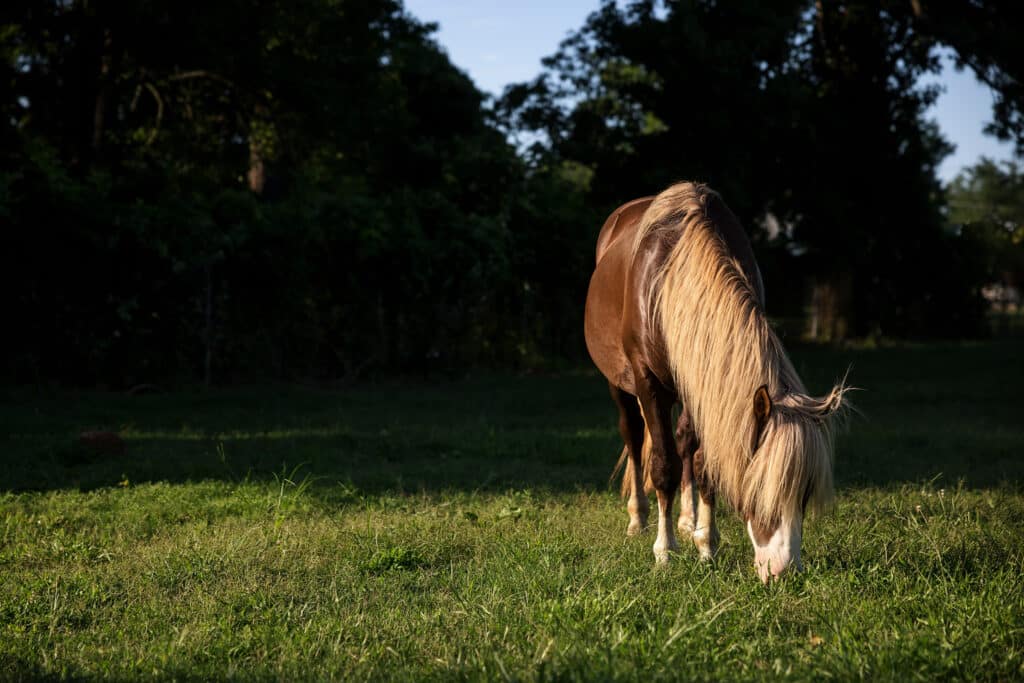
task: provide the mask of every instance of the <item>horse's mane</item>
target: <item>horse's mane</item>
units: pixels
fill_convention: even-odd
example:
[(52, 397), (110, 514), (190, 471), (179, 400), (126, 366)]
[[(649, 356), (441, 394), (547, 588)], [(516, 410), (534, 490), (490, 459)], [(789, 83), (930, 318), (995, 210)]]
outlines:
[[(794, 513), (809, 491), (809, 506), (816, 511), (832, 500), (832, 431), (826, 417), (841, 405), (846, 388), (841, 383), (822, 399), (810, 397), (764, 313), (762, 299), (711, 217), (714, 204), (725, 210), (713, 212), (715, 216), (732, 217), (719, 196), (704, 184), (678, 183), (657, 196), (642, 217), (633, 252), (655, 233), (676, 240), (651, 289), (651, 307), (659, 319), (677, 391), (694, 424), (704, 452), (705, 470), (713, 485), (735, 506), (769, 529)], [(756, 425), (753, 401), (756, 390), (765, 384), (773, 401), (772, 413), (756, 451), (754, 441)]]

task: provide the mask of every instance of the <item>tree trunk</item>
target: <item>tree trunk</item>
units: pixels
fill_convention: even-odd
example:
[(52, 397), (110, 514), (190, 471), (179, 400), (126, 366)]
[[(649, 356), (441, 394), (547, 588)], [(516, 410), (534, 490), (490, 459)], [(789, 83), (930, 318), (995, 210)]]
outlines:
[(819, 277), (812, 281), (807, 322), (807, 337), (812, 340), (823, 342), (840, 342), (846, 338), (850, 330), (850, 315), (852, 283), (850, 276), (844, 272)]
[(247, 174), (248, 187), (255, 195), (262, 195), (266, 187), (268, 175), (267, 163), (273, 151), (273, 131), (266, 106), (259, 104), (255, 106), (249, 132), (249, 166)]
[(204, 316), (205, 320), (204, 331), (204, 344), (205, 348), (204, 359), (204, 382), (207, 387), (211, 386), (212, 380), (212, 360), (214, 353), (213, 306), (212, 264), (208, 263), (204, 266), (205, 282)]
[(250, 157), (249, 162), (249, 168), (247, 173), (248, 187), (255, 195), (262, 195), (266, 181), (266, 170), (265, 161), (262, 150), (258, 142), (250, 137), (249, 148)]
[(96, 82), (96, 94), (94, 99), (90, 146), (93, 161), (99, 160), (102, 150), (109, 102), (112, 92), (112, 84), (115, 59), (112, 31), (107, 27), (101, 30), (102, 37), (99, 49), (99, 70)]

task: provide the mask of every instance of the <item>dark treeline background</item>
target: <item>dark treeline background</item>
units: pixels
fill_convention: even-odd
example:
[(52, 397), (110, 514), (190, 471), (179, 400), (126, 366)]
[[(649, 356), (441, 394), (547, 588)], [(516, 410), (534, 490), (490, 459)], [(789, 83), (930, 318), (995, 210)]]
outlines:
[(434, 26), (411, 16), (394, 0), (119, 0), (12, 1), (0, 9), (0, 211), (5, 296), (4, 369), (9, 381), (129, 386), (143, 382), (277, 378), (350, 378), (369, 374), (497, 365), (525, 368), (583, 357), (582, 309), (598, 228), (614, 206), (683, 178), (707, 181), (721, 192), (751, 233), (765, 273), (772, 316), (805, 321), (801, 332), (822, 340), (872, 336), (972, 336), (986, 333), (983, 286), (1020, 280), (1024, 192), (1019, 168), (986, 163), (943, 189), (935, 169), (950, 147), (924, 113), (938, 92), (921, 84), (947, 49), (998, 95), (990, 131), (1024, 149), (1024, 6), (1014, 1), (977, 3), (966, 0), (605, 2), (564, 42), (535, 80), (509, 87), (497, 101), (486, 99), (433, 39)]

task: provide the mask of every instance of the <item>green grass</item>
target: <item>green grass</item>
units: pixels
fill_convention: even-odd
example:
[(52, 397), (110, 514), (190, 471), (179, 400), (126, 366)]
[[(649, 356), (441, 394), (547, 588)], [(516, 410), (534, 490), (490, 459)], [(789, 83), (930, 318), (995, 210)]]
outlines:
[[(1017, 343), (850, 350), (794, 349), (794, 360), (812, 389), (821, 390), (850, 363), (861, 411), (839, 443), (836, 468), (840, 496), (834, 512), (805, 526), (804, 573), (766, 589), (755, 579), (750, 544), (732, 512), (720, 512), (723, 546), (714, 566), (700, 564), (691, 546), (665, 571), (653, 567), (652, 536), (625, 539), (626, 513), (606, 480), (620, 448), (610, 399), (600, 378), (589, 372), (541, 377), (490, 376), (454, 381), (365, 384), (329, 391), (284, 386), (130, 397), (109, 394), (7, 392), (0, 401), (0, 679), (508, 679), (749, 680), (753, 679), (1008, 680), (1024, 678), (1024, 349)], [(72, 446), (77, 432), (98, 428), (119, 429), (128, 441), (126, 455), (94, 456)]]

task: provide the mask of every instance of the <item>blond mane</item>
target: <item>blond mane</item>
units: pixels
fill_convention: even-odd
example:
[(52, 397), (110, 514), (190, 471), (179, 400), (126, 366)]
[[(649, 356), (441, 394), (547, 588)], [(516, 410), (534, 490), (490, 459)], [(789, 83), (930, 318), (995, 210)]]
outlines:
[[(769, 529), (798, 510), (809, 490), (809, 508), (820, 511), (833, 497), (832, 469), (833, 435), (828, 416), (842, 406), (846, 387), (840, 382), (824, 399), (810, 397), (767, 319), (757, 284), (752, 283), (710, 216), (710, 207), (717, 202), (725, 208), (719, 196), (704, 184), (678, 183), (657, 196), (642, 217), (633, 253), (655, 232), (676, 240), (651, 289), (651, 307), (659, 319), (676, 387), (685, 409), (689, 411), (704, 452), (705, 470), (715, 488), (735, 506)], [(756, 425), (752, 401), (758, 387), (766, 385), (774, 406), (756, 451), (754, 442)]]

